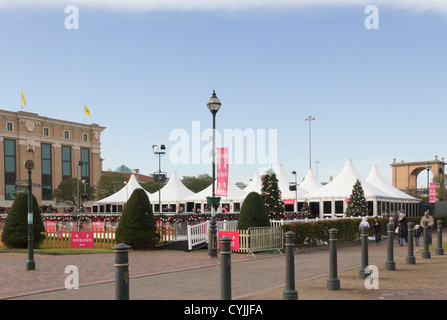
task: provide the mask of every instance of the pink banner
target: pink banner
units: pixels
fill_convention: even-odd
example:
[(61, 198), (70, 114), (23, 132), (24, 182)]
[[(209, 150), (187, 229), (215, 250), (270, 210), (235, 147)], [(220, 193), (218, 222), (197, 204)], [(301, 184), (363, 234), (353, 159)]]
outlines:
[(93, 221), (92, 224), (92, 230), (95, 231), (104, 231), (104, 222), (102, 221)]
[(294, 205), (295, 203), (295, 199), (284, 199), (283, 201), (284, 205)]
[(228, 188), (228, 148), (216, 148), (216, 155), (217, 175), (216, 196), (227, 196)]
[(93, 231), (72, 231), (71, 234), (71, 248), (94, 248), (94, 238)]
[(56, 231), (56, 221), (46, 221), (46, 228), (45, 228), (47, 232), (52, 232)]
[(429, 203), (436, 203), (436, 191), (437, 183), (430, 183), (429, 186)]
[[(239, 232), (237, 231), (219, 231), (219, 239), (220, 239), (225, 236), (226, 236), (232, 239), (230, 246), (231, 250), (236, 251), (237, 251), (240, 249), (239, 240)], [(220, 248), (220, 241), (219, 243), (219, 250)]]

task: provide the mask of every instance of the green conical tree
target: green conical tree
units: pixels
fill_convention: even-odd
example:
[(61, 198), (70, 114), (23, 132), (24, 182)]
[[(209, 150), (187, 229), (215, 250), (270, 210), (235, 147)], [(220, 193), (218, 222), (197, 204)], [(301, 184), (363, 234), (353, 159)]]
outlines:
[(158, 236), (156, 232), (156, 224), (153, 213), (152, 208), (147, 195), (144, 189), (135, 189), (124, 207), (115, 235), (117, 243), (124, 243), (128, 245), (133, 249), (138, 250), (153, 249), (158, 241)]
[(352, 193), (348, 201), (346, 211), (346, 216), (349, 216), (348, 217), (357, 215), (366, 216), (368, 213), (368, 206), (365, 198), (363, 189), (360, 181), (357, 179), (355, 184), (353, 187)]
[(256, 192), (250, 192), (245, 198), (242, 204), (238, 220), (238, 230), (246, 230), (251, 227), (270, 227), (270, 221), (267, 209), (261, 196)]
[(301, 212), (304, 217), (310, 217), (312, 213), (311, 210), (309, 203), (305, 200), (302, 207)]
[[(9, 212), (6, 218), (2, 233), (2, 242), (9, 248), (28, 248), (28, 193), (20, 193), (17, 194)], [(34, 247), (37, 248), (41, 242), (45, 239), (45, 235), (41, 234), (45, 229), (37, 201), (33, 194), (32, 198), (33, 200), (33, 235)]]
[(270, 219), (277, 220), (284, 219), (284, 213), (285, 211), (284, 204), (281, 197), (281, 192), (278, 185), (278, 180), (275, 173), (271, 173), (263, 176), (262, 179), (261, 196), (267, 209)]

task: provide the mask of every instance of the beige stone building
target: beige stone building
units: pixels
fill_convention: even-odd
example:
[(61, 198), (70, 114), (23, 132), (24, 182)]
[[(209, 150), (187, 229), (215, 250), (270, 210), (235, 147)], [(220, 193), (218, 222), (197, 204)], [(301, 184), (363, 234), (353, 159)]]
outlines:
[(0, 207), (11, 207), (15, 194), (16, 181), (28, 179), (28, 172), (24, 165), (25, 160), (32, 160), (35, 166), (32, 172), (32, 182), (41, 186), (33, 189), (33, 193), (41, 205), (50, 205), (57, 206), (51, 194), (63, 179), (71, 177), (78, 178), (93, 186), (97, 183), (101, 175), (102, 169), (102, 164), (100, 156), (100, 135), (105, 128), (95, 124), (85, 124), (49, 118), (32, 113), (21, 111), (15, 112), (0, 110)]

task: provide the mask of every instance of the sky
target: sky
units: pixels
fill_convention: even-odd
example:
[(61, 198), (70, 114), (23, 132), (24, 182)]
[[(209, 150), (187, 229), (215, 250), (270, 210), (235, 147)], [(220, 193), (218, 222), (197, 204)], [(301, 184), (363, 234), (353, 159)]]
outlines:
[[(211, 173), (210, 155), (212, 116), (206, 105), (214, 90), (222, 105), (216, 116), (216, 147), (230, 147), (229, 179), (248, 183), (256, 172), (262, 173), (281, 164), (292, 180), (292, 171), (296, 171), (298, 182), (305, 177), (310, 166), (320, 181), (325, 182), (339, 174), (348, 158), (364, 178), (375, 164), (383, 176), (391, 183), (391, 162), (396, 161), (424, 161), (447, 157), (444, 146), (447, 91), (445, 85), (447, 46), (447, 2), (432, 0), (381, 1), (345, 0), (332, 1), (268, 0), (224, 1), (218, 0), (90, 1), (22, 0), (0, 1), (0, 109), (12, 111), (22, 110), (53, 118), (82, 123), (96, 123), (107, 128), (101, 134), (101, 154), (104, 170), (115, 169), (124, 164), (146, 175), (158, 171), (158, 157), (152, 152), (152, 145), (166, 144), (166, 153), (161, 160), (161, 170), (171, 176), (175, 170), (180, 177)], [(426, 186), (426, 174), (421, 172), (417, 184)], [(21, 95), (22, 90), (28, 103), (22, 107)], [(84, 103), (89, 107), (90, 117), (84, 114)], [(309, 123), (305, 118), (309, 115), (316, 119)], [(364, 10), (371, 4), (375, 10)]]

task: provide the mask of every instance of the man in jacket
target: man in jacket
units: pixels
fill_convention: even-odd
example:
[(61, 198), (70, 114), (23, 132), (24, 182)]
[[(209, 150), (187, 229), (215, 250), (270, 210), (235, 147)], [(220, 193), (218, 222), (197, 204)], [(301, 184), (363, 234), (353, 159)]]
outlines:
[(424, 212), (424, 217), (422, 217), (420, 223), (421, 227), (424, 227), (424, 221), (428, 221), (428, 225), (427, 230), (424, 230), (424, 232), (428, 231), (428, 242), (430, 246), (432, 243), (432, 228), (434, 225), (434, 220), (432, 216), (430, 216), (428, 210)]

